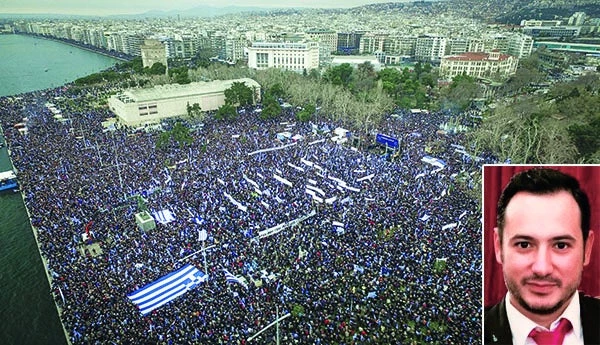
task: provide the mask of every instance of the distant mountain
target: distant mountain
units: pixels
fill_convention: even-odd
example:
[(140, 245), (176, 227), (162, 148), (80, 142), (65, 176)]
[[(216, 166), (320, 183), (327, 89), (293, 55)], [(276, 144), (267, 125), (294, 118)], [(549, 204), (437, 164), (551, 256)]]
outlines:
[(173, 17), (180, 16), (184, 18), (189, 17), (214, 17), (232, 14), (235, 14), (251, 12), (266, 12), (276, 10), (276, 8), (270, 8), (247, 6), (231, 6), (223, 7), (203, 6), (199, 6), (190, 9), (182, 10), (159, 11), (155, 10), (133, 15), (113, 15), (108, 17), (113, 18), (128, 18)]
[(511, 24), (519, 24), (522, 19), (538, 19), (549, 20), (560, 18), (568, 17), (575, 12), (585, 12), (588, 16), (595, 17), (600, 17), (600, 3), (596, 0), (532, 0), (528, 1), (518, 0), (450, 0), (447, 4), (453, 7), (454, 10), (461, 10), (473, 17), (492, 22)]

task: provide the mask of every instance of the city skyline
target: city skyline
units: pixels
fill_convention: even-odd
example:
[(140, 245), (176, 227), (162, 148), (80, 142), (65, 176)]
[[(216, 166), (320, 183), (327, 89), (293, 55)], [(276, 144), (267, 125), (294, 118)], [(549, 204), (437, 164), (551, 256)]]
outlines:
[(325, 1), (313, 0), (297, 0), (284, 2), (273, 0), (250, 0), (242, 3), (230, 0), (177, 0), (166, 2), (159, 0), (134, 0), (125, 2), (116, 0), (96, 1), (62, 0), (58, 1), (46, 0), (0, 0), (0, 13), (7, 14), (55, 14), (100, 16), (111, 15), (124, 15), (141, 14), (151, 11), (183, 11), (203, 6), (208, 6), (216, 8), (233, 7), (291, 8), (295, 7), (310, 8), (347, 8), (377, 3), (400, 2), (407, 2), (409, 1), (371, 0), (329, 0)]

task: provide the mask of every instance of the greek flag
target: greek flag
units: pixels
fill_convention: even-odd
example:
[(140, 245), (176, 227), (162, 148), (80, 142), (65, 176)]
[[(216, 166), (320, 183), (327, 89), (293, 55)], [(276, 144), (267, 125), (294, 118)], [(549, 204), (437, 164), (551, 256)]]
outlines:
[(137, 305), (143, 315), (147, 314), (176, 298), (186, 293), (187, 291), (208, 279), (208, 275), (200, 271), (195, 267), (189, 264), (176, 271), (172, 272), (165, 276), (133, 292), (127, 296), (133, 303)]
[(248, 286), (246, 282), (235, 276), (227, 270), (225, 269), (224, 268), (225, 277), (227, 282), (232, 283), (238, 283), (245, 287), (247, 290), (248, 288)]

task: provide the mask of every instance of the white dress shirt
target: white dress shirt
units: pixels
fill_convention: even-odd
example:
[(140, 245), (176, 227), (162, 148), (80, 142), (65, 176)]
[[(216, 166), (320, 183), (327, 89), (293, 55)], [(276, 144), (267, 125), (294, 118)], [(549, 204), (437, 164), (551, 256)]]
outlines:
[(553, 331), (558, 325), (561, 318), (567, 319), (571, 322), (572, 330), (567, 333), (563, 341), (563, 345), (584, 345), (583, 334), (580, 315), (580, 309), (579, 296), (576, 292), (565, 310), (556, 320), (551, 323), (550, 330), (535, 323), (520, 312), (510, 303), (510, 293), (507, 293), (505, 299), (506, 309), (512, 335), (513, 345), (537, 345), (534, 340), (528, 337), (529, 333), (535, 328), (538, 328), (549, 331)]

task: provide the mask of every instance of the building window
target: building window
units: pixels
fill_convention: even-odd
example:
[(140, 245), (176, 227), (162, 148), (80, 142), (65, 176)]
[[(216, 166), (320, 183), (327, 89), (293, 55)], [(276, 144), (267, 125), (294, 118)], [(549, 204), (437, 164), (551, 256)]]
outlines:
[(262, 67), (268, 67), (268, 53), (257, 53), (256, 58), (257, 56), (256, 62), (257, 60), (257, 67), (261, 68)]

